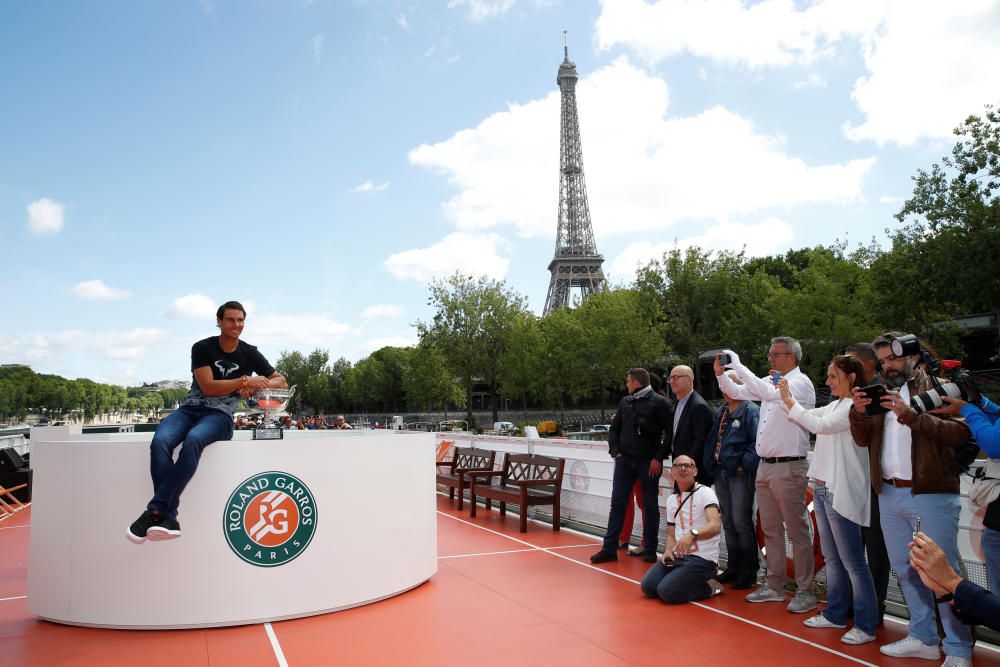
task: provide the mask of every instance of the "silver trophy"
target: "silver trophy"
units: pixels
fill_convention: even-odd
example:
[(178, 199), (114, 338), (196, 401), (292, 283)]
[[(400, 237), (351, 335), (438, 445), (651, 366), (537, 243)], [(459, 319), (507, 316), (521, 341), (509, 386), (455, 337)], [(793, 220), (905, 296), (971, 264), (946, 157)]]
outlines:
[(279, 427), (271, 426), (270, 416), (272, 412), (279, 412), (285, 409), (289, 401), (295, 393), (296, 385), (288, 389), (276, 388), (265, 388), (255, 391), (252, 398), (257, 408), (261, 409), (264, 415), (263, 424), (254, 430), (254, 440), (262, 440), (283, 439), (283, 430)]

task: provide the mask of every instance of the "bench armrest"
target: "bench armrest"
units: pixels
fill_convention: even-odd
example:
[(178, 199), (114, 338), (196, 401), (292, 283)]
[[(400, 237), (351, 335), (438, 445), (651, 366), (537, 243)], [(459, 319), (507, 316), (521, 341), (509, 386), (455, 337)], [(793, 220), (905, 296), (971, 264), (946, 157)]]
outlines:
[(469, 475), (477, 473), (489, 473), (494, 472), (493, 469), (487, 468), (455, 468), (454, 472)]
[(447, 467), (449, 468), (453, 465), (451, 461), (444, 461), (442, 462), (437, 462), (435, 466), (439, 468), (443, 467)]
[(555, 480), (521, 480), (517, 481), (513, 481), (509, 483), (527, 487), (530, 486), (555, 486), (558, 482)]
[(502, 476), (503, 471), (491, 470), (484, 470), (486, 469), (478, 470), (471, 469), (464, 472), (469, 476), (476, 478), (484, 478), (489, 479), (489, 478)]

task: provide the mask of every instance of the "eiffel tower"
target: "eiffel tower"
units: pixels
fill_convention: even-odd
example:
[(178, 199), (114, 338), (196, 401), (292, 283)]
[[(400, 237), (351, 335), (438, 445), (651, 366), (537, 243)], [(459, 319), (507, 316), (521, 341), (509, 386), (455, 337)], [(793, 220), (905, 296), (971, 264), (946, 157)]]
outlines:
[(543, 315), (563, 306), (571, 306), (572, 288), (578, 288), (584, 301), (591, 293), (607, 290), (607, 284), (602, 268), (604, 259), (596, 250), (586, 191), (575, 91), (578, 77), (575, 64), (569, 60), (567, 38), (564, 30), (564, 59), (559, 68), (557, 80), (561, 93), (560, 182), (557, 237), (554, 257), (548, 267), (551, 277)]

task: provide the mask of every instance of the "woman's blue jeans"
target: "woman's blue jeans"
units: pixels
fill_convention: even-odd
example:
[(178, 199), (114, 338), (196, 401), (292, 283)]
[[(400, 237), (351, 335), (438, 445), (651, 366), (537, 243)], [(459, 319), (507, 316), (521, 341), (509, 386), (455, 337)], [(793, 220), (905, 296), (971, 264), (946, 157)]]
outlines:
[(877, 597), (871, 573), (866, 561), (860, 525), (841, 516), (833, 507), (833, 494), (823, 482), (816, 484), (814, 495), (814, 509), (826, 571), (827, 593), (827, 606), (823, 613), (826, 620), (839, 625), (846, 625), (849, 611), (853, 608), (855, 627), (869, 635), (874, 635), (879, 617)]
[[(181, 405), (179, 409), (165, 418), (156, 429), (150, 447), (150, 468), (154, 489), (154, 494), (148, 505), (148, 509), (176, 519), (180, 496), (197, 469), (201, 454), (205, 447), (217, 441), (231, 439), (233, 434), (233, 419), (227, 414), (219, 410), (198, 406)], [(173, 451), (183, 443), (175, 463), (173, 457)]]

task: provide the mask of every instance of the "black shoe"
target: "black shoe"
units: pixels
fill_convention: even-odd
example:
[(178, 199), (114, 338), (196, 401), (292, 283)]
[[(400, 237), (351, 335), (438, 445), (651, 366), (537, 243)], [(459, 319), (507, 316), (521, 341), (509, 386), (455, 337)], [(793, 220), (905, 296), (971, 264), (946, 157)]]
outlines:
[(619, 556), (613, 551), (607, 551), (603, 549), (590, 557), (590, 561), (595, 564), (617, 561)]
[(628, 549), (630, 545), (629, 542), (624, 542), (619, 544), (618, 548), (619, 550), (623, 550)]
[(756, 584), (756, 576), (748, 576), (740, 575), (735, 578), (729, 586), (733, 589), (740, 590), (753, 588)]
[(161, 523), (166, 518), (159, 514), (147, 509), (138, 519), (131, 524), (127, 532), (127, 538), (134, 543), (141, 544), (145, 542), (148, 536), (149, 529)]
[(169, 517), (163, 517), (160, 522), (150, 527), (147, 532), (148, 539), (155, 541), (160, 541), (178, 538), (182, 535), (179, 523), (176, 519)]
[(627, 553), (628, 556), (633, 557), (638, 557), (643, 556), (645, 552), (641, 550), (629, 550)]
[(727, 569), (722, 572), (722, 573), (715, 577), (716, 581), (723, 584), (731, 582), (735, 580), (739, 577), (739, 573), (737, 570)]
[(643, 554), (643, 561), (647, 563), (655, 563), (657, 560), (657, 554), (654, 552), (647, 552)]

